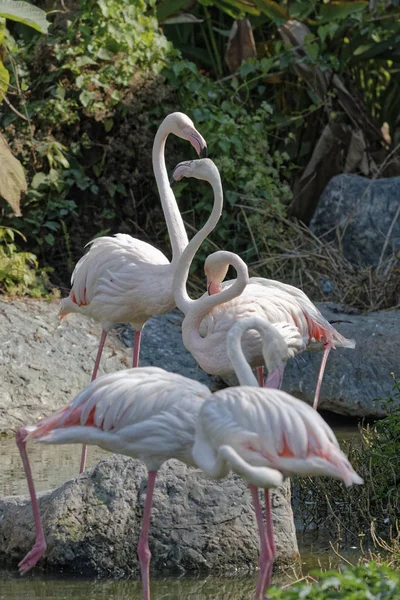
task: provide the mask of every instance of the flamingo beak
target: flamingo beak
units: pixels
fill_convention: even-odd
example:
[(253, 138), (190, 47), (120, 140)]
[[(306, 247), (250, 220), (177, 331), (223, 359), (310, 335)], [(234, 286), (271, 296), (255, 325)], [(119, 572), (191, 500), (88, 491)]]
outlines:
[(197, 135), (192, 134), (191, 137), (190, 141), (193, 146), (198, 154), (199, 158), (207, 158), (208, 154), (206, 141), (199, 135), (201, 134)]
[(222, 290), (222, 286), (211, 281), (212, 282), (207, 282), (207, 290), (209, 295), (213, 295), (221, 292)]
[(280, 389), (282, 384), (285, 367), (285, 363), (282, 362), (275, 370), (268, 374), (268, 376), (265, 382), (265, 387), (269, 388)]

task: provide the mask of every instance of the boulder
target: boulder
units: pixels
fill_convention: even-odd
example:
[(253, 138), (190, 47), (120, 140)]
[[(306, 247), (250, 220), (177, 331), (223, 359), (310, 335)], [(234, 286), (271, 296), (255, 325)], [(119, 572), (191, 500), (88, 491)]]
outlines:
[(342, 174), (334, 177), (330, 180), (322, 195), (310, 224), (311, 229), (318, 237), (325, 235), (327, 240), (336, 240), (340, 237), (344, 255), (350, 262), (359, 265), (375, 265), (379, 263), (382, 251), (385, 245), (383, 258), (387, 258), (400, 249), (400, 217), (399, 213), (400, 201), (400, 177), (371, 180), (357, 175)]
[[(155, 488), (149, 543), (152, 554), (151, 570), (155, 573), (176, 571), (185, 572), (234, 572), (253, 570), (258, 564), (259, 542), (250, 493), (245, 481), (233, 474), (221, 481), (208, 480), (199, 470), (191, 469), (176, 461), (168, 461), (160, 471)], [(48, 547), (45, 556), (38, 565), (49, 569), (96, 574), (104, 576), (137, 576), (139, 571), (136, 551), (145, 497), (147, 475), (143, 463), (121, 456), (115, 456), (100, 462), (92, 470), (52, 491), (40, 495), (40, 507)], [(0, 500), (0, 565), (15, 565), (32, 547), (35, 537), (30, 501), (23, 497), (9, 497)], [(292, 563), (299, 557), (291, 507), (289, 481), (282, 488), (273, 492), (272, 500), (278, 563)]]
[[(333, 304), (315, 303), (324, 316), (346, 337), (356, 340), (356, 349), (339, 348), (330, 352), (321, 389), (319, 408), (327, 410), (343, 415), (362, 417), (384, 417), (387, 413), (388, 409), (384, 400), (391, 396), (393, 385), (392, 373), (400, 377), (400, 311), (379, 312), (363, 315), (353, 311), (349, 314), (342, 306)], [(288, 363), (285, 372), (282, 389), (312, 405), (322, 355), (321, 351), (303, 352)], [(223, 378), (229, 386), (237, 383), (232, 377)], [(395, 402), (389, 408), (400, 407), (400, 399), (397, 395)]]
[[(101, 329), (99, 324), (78, 314), (69, 315), (60, 326), (58, 316), (59, 303), (31, 300), (11, 301), (1, 299), (0, 307), (0, 432), (11, 433), (24, 424), (31, 423), (70, 402), (78, 392), (89, 383), (98, 347)], [(180, 330), (181, 316), (177, 311), (148, 321), (143, 332), (140, 362), (142, 366), (155, 365), (198, 379), (214, 389), (217, 381), (204, 373), (183, 346)], [(110, 372), (130, 367), (132, 363), (132, 351), (127, 349), (116, 337), (114, 330), (108, 335), (98, 374)]]

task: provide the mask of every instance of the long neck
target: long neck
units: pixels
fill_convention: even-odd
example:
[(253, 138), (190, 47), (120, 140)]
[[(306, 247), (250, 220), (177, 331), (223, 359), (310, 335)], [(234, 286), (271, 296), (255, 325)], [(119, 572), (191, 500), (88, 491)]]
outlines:
[(264, 360), (269, 373), (271, 366), (279, 362), (283, 359), (282, 352), (285, 342), (279, 332), (269, 323), (259, 317), (249, 317), (238, 320), (230, 330), (227, 335), (227, 353), (239, 381), (240, 385), (244, 385), (257, 387), (258, 384), (251, 368), (244, 355), (241, 342), (243, 334), (248, 330), (253, 329), (260, 333), (262, 339)]
[(224, 289), (220, 293), (209, 296), (204, 296), (191, 302), (182, 325), (182, 330), (183, 340), (186, 347), (190, 347), (190, 352), (201, 351), (210, 351), (207, 336), (204, 338), (200, 335), (199, 330), (201, 322), (216, 306), (228, 302), (242, 293), (248, 282), (249, 278), (247, 264), (237, 255), (230, 252), (221, 251), (220, 254), (226, 257), (225, 261), (234, 267), (237, 273), (237, 277), (232, 286)]
[(207, 221), (203, 227), (191, 240), (184, 250), (177, 265), (174, 277), (173, 284), (174, 296), (176, 304), (182, 312), (186, 314), (193, 302), (190, 298), (187, 292), (187, 282), (190, 266), (197, 251), (202, 243), (217, 224), (221, 215), (223, 206), (223, 192), (220, 178), (218, 173), (212, 173), (208, 181), (211, 185), (214, 193), (214, 202), (212, 211)]
[(167, 138), (170, 132), (168, 125), (164, 121), (159, 128), (156, 134), (153, 145), (152, 156), (153, 169), (167, 226), (172, 248), (172, 263), (176, 264), (188, 243), (188, 239), (181, 215), (173, 192), (169, 183), (165, 160), (165, 146)]

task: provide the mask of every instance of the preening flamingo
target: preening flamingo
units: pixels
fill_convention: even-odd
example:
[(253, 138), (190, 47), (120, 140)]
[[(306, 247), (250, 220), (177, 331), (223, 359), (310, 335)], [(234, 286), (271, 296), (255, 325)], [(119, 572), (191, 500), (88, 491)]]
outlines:
[[(203, 370), (211, 374), (222, 375), (233, 371), (226, 353), (226, 334), (237, 319), (252, 315), (257, 315), (278, 326), (288, 323), (298, 328), (298, 336), (287, 340), (289, 357), (305, 350), (308, 345), (316, 341), (324, 344), (324, 353), (314, 403), (316, 409), (324, 369), (330, 348), (335, 347), (355, 347), (354, 341), (346, 339), (327, 321), (304, 293), (293, 286), (261, 278), (248, 278), (246, 265), (238, 256), (227, 252), (217, 252), (208, 257), (205, 264), (208, 292), (211, 296), (216, 296), (217, 300), (211, 301), (205, 296), (197, 300), (190, 300), (186, 290), (186, 286), (190, 265), (200, 245), (217, 224), (222, 210), (223, 200), (222, 186), (217, 168), (209, 161), (192, 161), (180, 163), (175, 169), (171, 179), (178, 181), (183, 177), (192, 177), (209, 182), (214, 190), (214, 205), (212, 213), (204, 226), (192, 239), (180, 257), (175, 273), (173, 285), (176, 304), (186, 315), (182, 325), (183, 340), (186, 347), (193, 355)], [(263, 359), (259, 334), (248, 331), (243, 339), (245, 355), (252, 367), (262, 367)], [(221, 285), (230, 264), (237, 270), (237, 280), (229, 282), (223, 289)], [(267, 387), (279, 387), (280, 382), (275, 375), (267, 380)]]
[[(257, 329), (262, 337), (266, 366), (275, 368), (288, 355), (283, 338), (273, 326), (256, 316), (238, 320), (227, 335), (228, 352), (241, 386), (228, 388), (214, 393), (203, 403), (198, 417), (193, 455), (195, 461), (209, 477), (222, 478), (232, 469), (249, 482), (255, 509), (260, 539), (260, 572), (256, 594), (256, 598), (264, 598), (265, 589), (269, 584), (275, 549), (269, 489), (281, 485), (284, 478), (293, 475), (326, 475), (342, 480), (346, 486), (363, 483), (339, 447), (335, 435), (319, 414), (309, 405), (279, 390), (260, 388), (243, 353), (240, 342), (241, 336), (249, 329)], [(265, 496), (266, 527), (264, 527), (257, 487), (263, 488)]]
[[(163, 314), (173, 309), (175, 305), (172, 290), (172, 282), (176, 266), (180, 256), (188, 241), (187, 236), (174, 194), (170, 187), (165, 162), (164, 150), (167, 137), (171, 133), (190, 142), (201, 157), (207, 152), (206, 142), (195, 128), (193, 122), (183, 113), (176, 112), (167, 116), (160, 126), (155, 137), (153, 148), (153, 167), (172, 247), (172, 259), (170, 263), (166, 256), (152, 245), (125, 234), (100, 237), (91, 242), (89, 250), (78, 262), (72, 275), (72, 286), (69, 296), (61, 301), (60, 318), (75, 311), (98, 321), (102, 324), (101, 338), (92, 376), (92, 380), (96, 378), (102, 352), (108, 331), (116, 322), (131, 323), (135, 329), (134, 342), (133, 367), (138, 367), (140, 347), (141, 331), (145, 323), (150, 317)], [(83, 448), (80, 469), (81, 473), (84, 469), (87, 449)]]
[[(318, 348), (322, 345), (323, 353), (313, 404), (313, 408), (317, 410), (320, 391), (329, 351), (338, 347), (349, 348), (355, 348), (355, 341), (344, 338), (325, 318), (304, 292), (294, 286), (273, 280), (259, 277), (250, 277), (248, 285), (241, 296), (244, 302), (246, 298), (252, 302), (257, 302), (264, 307), (264, 317), (271, 322), (283, 316), (281, 312), (278, 317), (276, 312), (277, 308), (286, 313), (286, 319), (295, 323), (304, 342), (305, 347)], [(207, 289), (210, 294), (218, 293), (233, 284), (232, 280), (222, 283), (230, 265), (220, 257), (210, 256), (207, 265)]]
[(92, 382), (67, 406), (32, 426), (21, 428), (17, 434), (17, 442), (22, 458), (28, 482), (36, 530), (36, 542), (32, 549), (18, 565), (22, 575), (34, 566), (47, 549), (26, 448), (26, 441), (32, 438), (45, 443), (62, 444), (79, 443), (99, 446), (106, 450), (142, 460), (148, 469), (148, 481), (142, 526), (138, 547), (143, 590), (143, 600), (150, 600), (149, 567), (151, 556), (148, 545), (148, 536), (153, 493), (157, 472), (164, 461), (174, 458), (195, 466), (191, 452), (194, 442), (196, 421), (201, 405), (211, 393), (207, 387), (197, 381), (153, 367), (129, 369), (102, 376)]
[[(265, 316), (266, 309), (254, 298), (241, 298), (248, 282), (248, 269), (243, 260), (235, 254), (227, 251), (219, 251), (208, 257), (205, 263), (205, 272), (208, 277), (208, 265), (214, 261), (220, 261), (233, 265), (237, 272), (238, 277), (234, 284), (220, 293), (209, 296), (206, 295), (196, 300), (190, 299), (187, 293), (186, 284), (192, 260), (200, 245), (217, 224), (222, 210), (223, 200), (222, 186), (218, 169), (210, 159), (203, 159), (179, 163), (173, 172), (172, 179), (178, 181), (183, 177), (192, 177), (208, 181), (212, 186), (214, 193), (214, 205), (210, 216), (203, 228), (194, 236), (180, 257), (175, 272), (173, 287), (176, 304), (186, 314), (182, 324), (182, 335), (184, 345), (192, 354), (202, 369), (211, 374), (221, 375), (233, 372), (232, 365), (227, 355), (227, 333), (237, 320), (252, 315)], [(278, 302), (275, 312), (274, 324), (284, 337), (287, 344), (287, 359), (303, 350), (305, 346), (302, 336), (286, 325), (296, 325), (294, 318), (290, 318)], [(264, 362), (260, 337), (256, 331), (248, 331), (243, 340), (245, 355), (252, 367), (262, 366)]]

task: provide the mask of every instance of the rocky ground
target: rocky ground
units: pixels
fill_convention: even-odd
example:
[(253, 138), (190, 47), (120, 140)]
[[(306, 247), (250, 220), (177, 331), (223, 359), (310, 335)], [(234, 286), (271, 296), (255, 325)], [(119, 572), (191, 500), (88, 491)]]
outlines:
[[(252, 570), (257, 566), (259, 545), (250, 493), (244, 481), (234, 474), (219, 482), (210, 481), (198, 470), (190, 469), (176, 461), (168, 461), (160, 471), (156, 485), (149, 542), (152, 554), (152, 571), (157, 572), (236, 572)], [(115, 456), (99, 462), (95, 468), (55, 490), (41, 495), (40, 506), (48, 547), (45, 557), (39, 565), (51, 570), (60, 570), (109, 576), (129, 576), (138, 574), (138, 560), (136, 551), (145, 497), (147, 475), (143, 463), (121, 456)], [(0, 499), (0, 564), (14, 566), (31, 549), (35, 538), (30, 503), (26, 498), (14, 497)], [(290, 499), (290, 487), (288, 482), (282, 489), (273, 492), (272, 500), (278, 563), (293, 563), (299, 558)]]
[[(71, 315), (60, 324), (57, 316), (58, 304), (39, 301), (18, 300), (14, 301), (0, 300), (0, 431), (11, 433), (22, 424), (30, 423), (67, 403), (89, 382), (99, 340), (100, 326), (79, 315)], [(364, 315), (347, 312), (340, 306), (329, 304), (318, 307), (342, 334), (357, 341), (356, 350), (338, 349), (330, 354), (321, 393), (320, 407), (343, 415), (362, 416), (383, 416), (387, 410), (382, 400), (390, 395), (392, 384), (391, 373), (400, 374), (400, 310)], [(183, 346), (180, 332), (181, 314), (175, 311), (161, 317), (150, 319), (144, 328), (141, 355), (141, 365), (156, 365), (201, 381), (214, 390), (225, 385), (221, 380), (206, 375)], [(305, 353), (288, 363), (283, 388), (311, 404), (321, 358), (321, 352)], [(130, 367), (133, 352), (125, 346), (132, 344), (133, 335), (130, 328), (124, 326), (110, 333), (106, 345), (99, 373)]]

